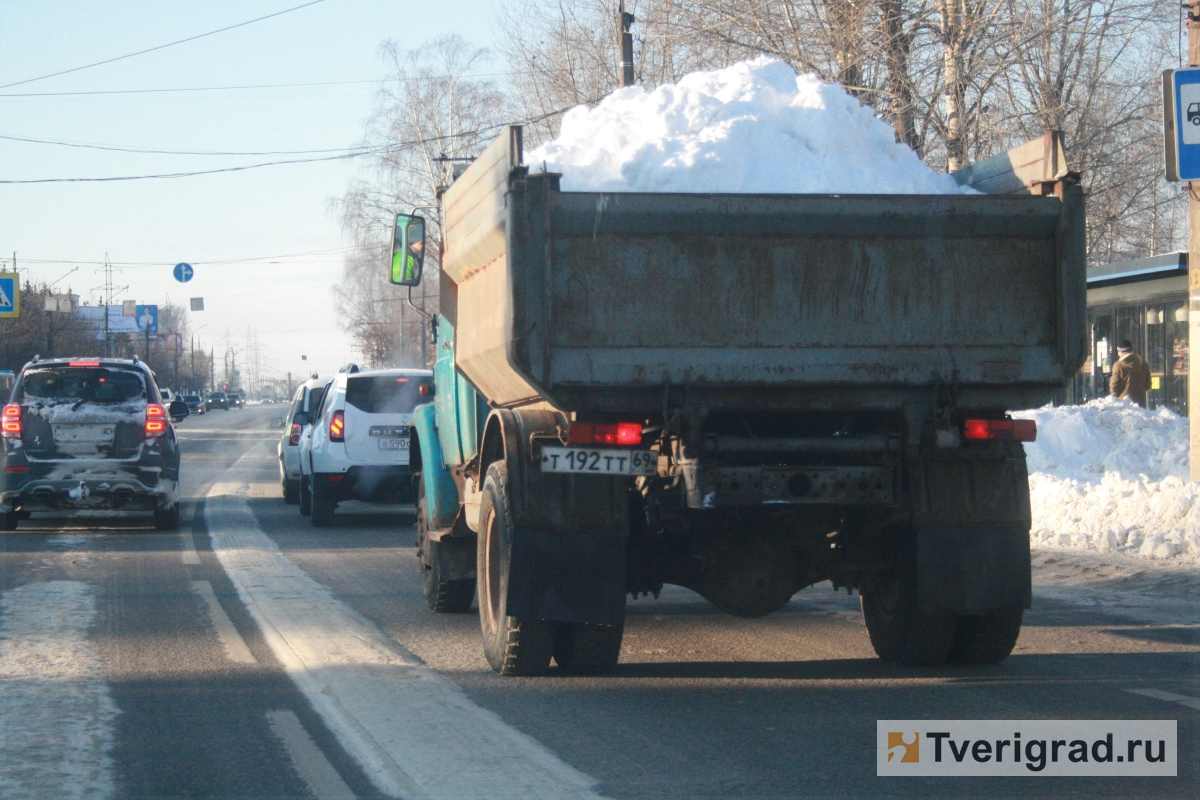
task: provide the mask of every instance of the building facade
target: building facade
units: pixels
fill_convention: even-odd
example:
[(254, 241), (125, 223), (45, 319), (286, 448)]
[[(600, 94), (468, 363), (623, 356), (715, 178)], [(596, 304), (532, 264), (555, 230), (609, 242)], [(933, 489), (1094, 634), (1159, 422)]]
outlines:
[(1087, 315), (1091, 338), (1090, 355), (1066, 393), (1066, 402), (1084, 402), (1108, 394), (1108, 381), (1116, 355), (1116, 344), (1125, 338), (1131, 340), (1135, 351), (1146, 359), (1152, 376), (1148, 404), (1151, 409), (1165, 406), (1182, 415), (1187, 415), (1187, 377), (1189, 365), (1188, 322), (1188, 253), (1174, 253), (1089, 268), (1087, 280)]

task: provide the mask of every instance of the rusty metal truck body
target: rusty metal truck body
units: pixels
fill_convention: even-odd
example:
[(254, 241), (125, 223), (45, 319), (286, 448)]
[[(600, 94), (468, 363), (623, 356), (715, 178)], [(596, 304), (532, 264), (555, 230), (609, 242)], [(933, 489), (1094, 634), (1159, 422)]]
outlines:
[[(625, 601), (673, 583), (693, 589), (730, 614), (756, 616), (776, 610), (803, 587), (825, 580), (860, 592), (873, 645), (883, 658), (900, 663), (995, 661), (1008, 655), (1030, 598), (1028, 493), (1021, 424), (1013, 426), (1006, 412), (1048, 403), (1082, 362), (1086, 345), (1084, 203), (1077, 179), (1066, 174), (1055, 134), (956, 175), (984, 193), (955, 195), (754, 195), (561, 192), (559, 175), (535, 173), (521, 163), (521, 129), (511, 127), (445, 191), (437, 404), (415, 428), (424, 477), (422, 559), (434, 584), (477, 579), (485, 648), (499, 672), (539, 672), (553, 659), (569, 671), (604, 671), (616, 663)], [(525, 662), (505, 643), (526, 636)]]

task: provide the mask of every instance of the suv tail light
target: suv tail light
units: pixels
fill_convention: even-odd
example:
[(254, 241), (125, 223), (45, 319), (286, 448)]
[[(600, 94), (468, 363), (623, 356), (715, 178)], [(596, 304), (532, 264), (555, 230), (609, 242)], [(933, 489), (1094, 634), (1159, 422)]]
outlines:
[(21, 407), (16, 404), (8, 404), (3, 407), (2, 415), (0, 415), (0, 432), (5, 439), (20, 439), (22, 432)]
[(289, 446), (298, 446), (300, 442), (300, 437), (303, 427), (301, 424), (293, 422), (290, 432), (289, 439)]
[(162, 405), (156, 404), (148, 404), (146, 408), (146, 418), (144, 430), (145, 438), (154, 438), (164, 434), (167, 427), (166, 411)]
[(997, 420), (969, 419), (964, 421), (964, 438), (968, 440), (1001, 440), (1031, 442), (1036, 440), (1036, 422), (1032, 420), (1013, 420), (1009, 419)]
[(330, 422), (329, 431), (330, 441), (335, 442), (344, 442), (344, 432), (345, 428), (344, 417), (344, 411), (339, 410), (334, 412), (333, 416)]
[(570, 425), (568, 436), (568, 443), (575, 444), (640, 445), (642, 440), (642, 424), (623, 422), (612, 424), (604, 424), (582, 423), (577, 422)]

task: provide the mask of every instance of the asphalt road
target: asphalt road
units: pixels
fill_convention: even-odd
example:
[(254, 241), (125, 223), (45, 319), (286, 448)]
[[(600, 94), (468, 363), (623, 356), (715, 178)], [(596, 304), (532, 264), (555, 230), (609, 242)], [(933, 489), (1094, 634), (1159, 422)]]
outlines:
[[(1150, 689), (1199, 699), (1200, 625), (1126, 618), (1117, 610), (1038, 596), (1013, 656), (995, 668), (888, 668), (874, 657), (854, 599), (821, 586), (803, 591), (782, 611), (761, 620), (730, 619), (684, 589), (630, 603), (621, 665), (613, 676), (510, 679), (494, 675), (482, 657), (476, 615), (432, 615), (422, 601), (410, 509), (349, 503), (339, 507), (334, 528), (316, 529), (280, 498), (271, 421), (283, 408), (266, 406), (189, 418), (177, 427), (183, 446), (184, 531), (157, 533), (149, 520), (97, 525), (36, 518), (0, 541), (0, 797), (609, 797), (613, 798), (846, 797), (1198, 797), (1195, 724), (1200, 708), (1133, 693)], [(878, 719), (1174, 719), (1179, 721), (1178, 778), (882, 778), (875, 775), (875, 732)]]

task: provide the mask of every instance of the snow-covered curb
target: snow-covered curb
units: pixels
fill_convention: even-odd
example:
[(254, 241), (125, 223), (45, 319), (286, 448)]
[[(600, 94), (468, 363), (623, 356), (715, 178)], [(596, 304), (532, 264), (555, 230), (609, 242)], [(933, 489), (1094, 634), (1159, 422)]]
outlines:
[(1124, 554), (1142, 558), (1200, 560), (1200, 484), (1190, 482), (1188, 460), (1189, 421), (1164, 408), (1149, 412), (1127, 401), (1106, 398), (1080, 406), (1047, 407), (1013, 415), (1038, 421), (1038, 442), (1026, 444), (1033, 520), (1030, 542), (1036, 546), (1067, 548)]

